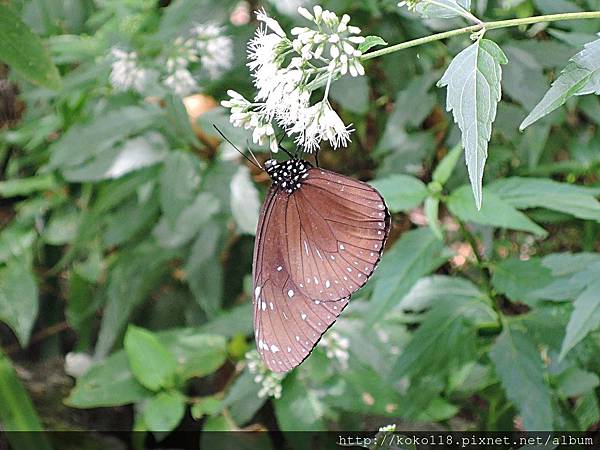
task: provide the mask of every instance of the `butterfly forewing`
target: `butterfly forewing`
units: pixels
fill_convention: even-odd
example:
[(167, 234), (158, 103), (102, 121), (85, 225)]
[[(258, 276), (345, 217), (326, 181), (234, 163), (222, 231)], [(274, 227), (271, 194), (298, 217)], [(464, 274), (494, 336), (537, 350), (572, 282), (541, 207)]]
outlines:
[[(380, 258), (390, 227), (390, 216), (381, 195), (369, 185), (335, 173), (312, 167), (305, 161), (294, 160), (278, 171), (270, 173), (275, 182), (268, 194), (260, 214), (255, 245), (253, 266), (255, 339), (262, 358), (271, 370), (279, 372), (287, 371), (297, 366), (308, 356), (323, 334), (334, 322), (348, 302), (350, 295), (364, 285), (373, 272)], [(303, 170), (294, 172), (294, 166)]]

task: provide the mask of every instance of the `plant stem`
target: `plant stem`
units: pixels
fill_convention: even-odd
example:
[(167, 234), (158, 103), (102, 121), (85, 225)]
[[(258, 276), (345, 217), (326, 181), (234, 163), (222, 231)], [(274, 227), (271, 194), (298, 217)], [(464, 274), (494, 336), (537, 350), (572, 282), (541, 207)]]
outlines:
[(361, 60), (367, 60), (382, 56), (402, 50), (432, 42), (463, 34), (476, 32), (483, 29), (488, 30), (498, 29), (544, 22), (550, 22), (570, 20), (595, 19), (600, 19), (600, 11), (587, 12), (566, 13), (536, 16), (525, 18), (489, 22), (485, 22), (424, 37), (393, 45), (382, 49), (367, 53), (361, 56)]
[(458, 217), (453, 217), (458, 223), (462, 234), (465, 239), (471, 248), (473, 252), (477, 262), (476, 266), (479, 270), (483, 279), (485, 289), (490, 299), (494, 300), (494, 298), (491, 283), (491, 276), (488, 271), (486, 262), (480, 254), (477, 242), (475, 237), (467, 227)]

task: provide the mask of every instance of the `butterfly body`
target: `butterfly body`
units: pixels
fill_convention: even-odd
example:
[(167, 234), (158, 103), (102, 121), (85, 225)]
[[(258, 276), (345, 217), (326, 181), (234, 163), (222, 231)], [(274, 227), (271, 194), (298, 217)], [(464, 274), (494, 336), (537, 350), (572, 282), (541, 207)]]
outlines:
[(264, 165), (273, 182), (263, 205), (257, 230), (253, 261), (254, 313), (255, 338), (259, 352), (268, 367), (273, 371), (284, 372), (296, 367), (308, 356), (323, 334), (335, 321), (348, 302), (350, 296), (365, 284), (377, 266), (390, 228), (390, 215), (381, 195), (368, 184), (314, 166), (306, 161), (294, 158), (280, 163), (269, 159)]

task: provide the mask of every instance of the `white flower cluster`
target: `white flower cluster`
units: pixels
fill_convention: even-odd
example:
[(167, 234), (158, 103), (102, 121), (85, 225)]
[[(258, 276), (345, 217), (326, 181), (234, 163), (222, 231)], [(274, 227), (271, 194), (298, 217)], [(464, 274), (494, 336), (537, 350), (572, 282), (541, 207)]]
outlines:
[[(273, 124), (274, 120), (288, 135), (295, 135), (297, 144), (309, 153), (318, 149), (322, 140), (328, 141), (334, 148), (346, 146), (350, 140), (351, 127), (345, 124), (329, 103), (328, 96), (331, 83), (337, 78), (347, 73), (353, 76), (364, 75), (364, 69), (360, 61), (361, 52), (355, 46), (365, 41), (357, 27), (349, 26), (350, 16), (344, 15), (341, 19), (334, 13), (315, 6), (312, 13), (303, 7), (297, 8), (300, 15), (313, 22), (314, 27), (297, 27), (290, 32), (295, 38), (291, 41), (277, 21), (269, 16), (262, 10), (257, 12), (257, 17), (262, 24), (248, 45), (248, 63), (257, 92), (252, 103), (234, 91), (228, 91), (231, 99), (221, 102), (224, 107), (231, 108), (231, 121), (234, 125), (253, 130), (253, 141), (261, 145), (268, 142), (272, 152), (277, 152), (278, 147)], [(310, 104), (313, 91), (325, 85), (325, 93), (320, 101)]]
[(195, 46), (201, 61), (203, 67), (208, 73), (210, 78), (214, 79), (219, 77), (220, 75), (231, 67), (233, 60), (233, 43), (231, 38), (224, 35), (224, 28), (212, 23), (207, 23), (195, 26), (192, 30), (195, 40)]
[(324, 348), (329, 359), (336, 359), (343, 370), (347, 369), (349, 356), (348, 350), (349, 346), (349, 340), (335, 331), (330, 331), (329, 333), (325, 334), (321, 340), (320, 340), (318, 345)]
[(245, 354), (246, 362), (250, 373), (255, 375), (253, 380), (257, 383), (261, 383), (262, 386), (258, 393), (258, 398), (273, 397), (277, 399), (281, 397), (282, 389), (281, 382), (286, 374), (276, 373), (269, 370), (264, 363), (256, 350), (252, 350)]
[(133, 90), (139, 92), (143, 91), (149, 79), (149, 70), (144, 68), (140, 67), (138, 60), (138, 56), (136, 52), (127, 52), (118, 48), (112, 48), (110, 54), (113, 60), (111, 66), (111, 72), (109, 76), (109, 80), (114, 89), (121, 91)]
[(162, 84), (179, 96), (185, 96), (200, 89), (190, 70), (191, 65), (199, 63), (209, 78), (216, 78), (231, 66), (233, 58), (233, 44), (231, 38), (224, 35), (224, 29), (213, 22), (194, 26), (190, 32), (190, 36), (186, 39), (179, 37), (174, 41), (173, 45), (168, 47), (168, 53), (153, 61), (148, 61), (147, 65), (155, 68), (141, 68), (137, 52), (127, 52), (116, 48), (111, 51), (113, 59), (109, 81), (116, 90), (132, 90), (143, 94), (149, 82), (160, 77), (159, 73), (163, 73)]

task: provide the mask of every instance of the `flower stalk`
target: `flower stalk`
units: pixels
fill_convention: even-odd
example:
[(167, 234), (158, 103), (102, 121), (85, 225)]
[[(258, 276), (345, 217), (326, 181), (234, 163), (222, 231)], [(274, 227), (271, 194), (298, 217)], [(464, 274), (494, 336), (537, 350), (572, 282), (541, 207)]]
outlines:
[(500, 21), (484, 22), (462, 28), (451, 30), (412, 40), (390, 46), (364, 54), (359, 58), (364, 61), (386, 55), (409, 48), (449, 38), (458, 35), (477, 32), (483, 29), (488, 31), (496, 29), (506, 28), (545, 22), (591, 19), (600, 19), (600, 11), (587, 12), (565, 13), (535, 16), (525, 18), (504, 20)]

